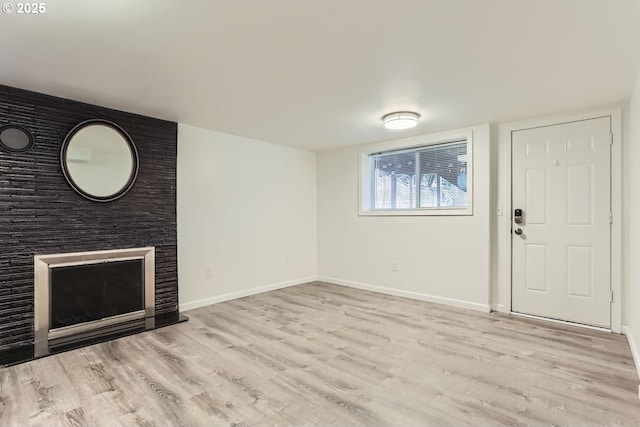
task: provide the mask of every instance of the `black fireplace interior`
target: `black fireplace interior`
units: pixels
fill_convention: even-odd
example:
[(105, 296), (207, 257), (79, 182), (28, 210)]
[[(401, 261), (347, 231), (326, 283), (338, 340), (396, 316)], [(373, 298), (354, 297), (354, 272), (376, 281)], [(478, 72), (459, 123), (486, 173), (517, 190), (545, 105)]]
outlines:
[(50, 291), (51, 308), (50, 313), (50, 328), (54, 329), (72, 325), (101, 319), (144, 309), (144, 264), (142, 259), (135, 259), (102, 263), (55, 267), (51, 268)]

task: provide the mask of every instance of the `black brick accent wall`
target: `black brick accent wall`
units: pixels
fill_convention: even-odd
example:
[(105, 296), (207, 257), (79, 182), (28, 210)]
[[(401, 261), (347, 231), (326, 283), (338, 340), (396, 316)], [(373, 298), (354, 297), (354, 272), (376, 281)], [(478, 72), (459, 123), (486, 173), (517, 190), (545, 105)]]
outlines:
[[(152, 246), (156, 247), (156, 312), (160, 314), (178, 311), (176, 200), (177, 123), (165, 121), (4, 86), (0, 86), (0, 126), (8, 124), (22, 125), (35, 135), (35, 147), (27, 153), (17, 154), (0, 151), (0, 351), (33, 342), (33, 306), (34, 290), (33, 255)], [(66, 181), (61, 170), (59, 155), (61, 145), (66, 135), (76, 124), (91, 118), (101, 118), (117, 123), (132, 137), (139, 154), (139, 173), (133, 188), (120, 199), (105, 203), (89, 201), (75, 192)]]

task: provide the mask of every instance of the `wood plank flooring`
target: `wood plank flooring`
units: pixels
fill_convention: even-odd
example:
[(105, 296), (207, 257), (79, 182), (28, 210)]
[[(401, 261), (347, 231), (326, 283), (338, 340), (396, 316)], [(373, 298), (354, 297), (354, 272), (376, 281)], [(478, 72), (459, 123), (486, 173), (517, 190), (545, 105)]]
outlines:
[(393, 426), (572, 425), (640, 425), (639, 383), (628, 344), (621, 336), (497, 314), (486, 314), (316, 282), (192, 310), (189, 322), (61, 354), (0, 370), (0, 426)]

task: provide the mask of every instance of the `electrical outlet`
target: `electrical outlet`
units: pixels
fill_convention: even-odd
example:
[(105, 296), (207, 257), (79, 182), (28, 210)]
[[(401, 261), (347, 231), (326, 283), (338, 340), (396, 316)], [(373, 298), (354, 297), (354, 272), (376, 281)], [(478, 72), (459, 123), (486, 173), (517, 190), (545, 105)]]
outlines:
[(391, 264), (391, 271), (397, 272), (398, 270), (398, 262), (396, 261), (392, 261)]
[(205, 267), (205, 278), (207, 279), (211, 279), (213, 277), (212, 268), (210, 267)]

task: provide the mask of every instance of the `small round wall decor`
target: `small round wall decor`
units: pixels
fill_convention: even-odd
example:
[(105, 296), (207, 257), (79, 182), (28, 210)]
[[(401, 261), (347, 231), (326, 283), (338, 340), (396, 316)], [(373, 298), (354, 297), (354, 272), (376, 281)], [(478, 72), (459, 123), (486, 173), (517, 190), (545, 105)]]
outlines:
[(17, 125), (6, 125), (0, 127), (0, 148), (5, 151), (12, 153), (23, 153), (29, 151), (34, 145), (35, 141), (33, 135), (26, 129)]

